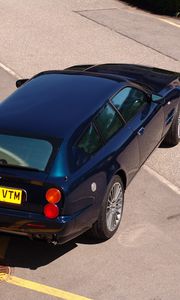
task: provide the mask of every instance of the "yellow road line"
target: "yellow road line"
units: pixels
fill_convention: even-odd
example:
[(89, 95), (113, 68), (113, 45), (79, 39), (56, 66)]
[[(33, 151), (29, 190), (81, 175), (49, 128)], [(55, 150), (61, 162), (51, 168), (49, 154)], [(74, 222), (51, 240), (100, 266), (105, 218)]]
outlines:
[[(10, 284), (29, 289), (38, 292), (49, 295), (66, 300), (92, 300), (92, 299), (85, 297), (81, 296), (68, 292), (55, 288), (51, 287), (38, 283), (13, 276), (10, 276), (6, 274), (2, 273), (0, 273), (0, 281), (4, 281)], [(4, 259), (9, 242), (10, 238), (8, 237), (2, 237), (4, 236), (0, 237), (0, 259)]]
[(7, 280), (6, 278), (6, 282), (11, 284), (25, 288), (38, 292), (49, 295), (66, 300), (93, 300), (82, 296), (81, 296), (68, 292), (55, 288), (51, 287), (41, 284), (31, 281), (16, 277), (17, 276), (10, 276)]
[(178, 24), (169, 20), (162, 18), (157, 18), (160, 20), (174, 26), (180, 28), (180, 24)]

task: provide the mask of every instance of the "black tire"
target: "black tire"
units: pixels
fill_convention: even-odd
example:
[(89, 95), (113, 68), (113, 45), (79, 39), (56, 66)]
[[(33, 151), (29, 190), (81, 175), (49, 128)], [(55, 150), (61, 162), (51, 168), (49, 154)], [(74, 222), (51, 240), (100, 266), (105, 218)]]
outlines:
[[(98, 219), (93, 226), (91, 230), (91, 234), (97, 239), (103, 241), (107, 240), (113, 236), (117, 230), (120, 224), (123, 211), (124, 201), (124, 188), (123, 183), (120, 177), (116, 175), (112, 179), (107, 188), (107, 190), (104, 198), (102, 204), (100, 212)], [(110, 195), (111, 197), (112, 192), (116, 187), (118, 192), (118, 188), (120, 188), (122, 194), (121, 195), (121, 212), (119, 216), (117, 214), (117, 221), (113, 220), (113, 221), (117, 222), (114, 229), (112, 227), (111, 231), (108, 227), (107, 215), (110, 210), (109, 207)], [(115, 212), (114, 214), (114, 219), (115, 219)], [(120, 205), (120, 200), (119, 202), (119, 207)], [(117, 209), (117, 205), (116, 203), (116, 207)]]
[(180, 124), (179, 126), (180, 114), (180, 105), (178, 105), (178, 110), (174, 118), (171, 126), (168, 132), (163, 141), (163, 145), (165, 145), (171, 147), (175, 146), (179, 143), (180, 139), (179, 132), (179, 128)]

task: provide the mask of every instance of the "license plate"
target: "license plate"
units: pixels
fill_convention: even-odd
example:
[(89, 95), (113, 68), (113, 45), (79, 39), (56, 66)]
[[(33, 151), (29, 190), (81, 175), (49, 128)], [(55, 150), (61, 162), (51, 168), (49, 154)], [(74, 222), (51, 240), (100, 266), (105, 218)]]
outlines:
[(0, 187), (0, 202), (10, 203), (15, 204), (21, 204), (22, 198), (22, 192), (24, 191), (17, 189), (4, 187)]

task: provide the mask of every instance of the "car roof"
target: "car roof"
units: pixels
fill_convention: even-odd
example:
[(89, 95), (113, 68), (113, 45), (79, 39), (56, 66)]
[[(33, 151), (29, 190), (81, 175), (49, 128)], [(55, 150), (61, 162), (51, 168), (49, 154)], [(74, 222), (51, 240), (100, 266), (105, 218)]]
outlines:
[(117, 77), (123, 78), (128, 78), (131, 82), (138, 83), (148, 88), (154, 93), (159, 93), (170, 84), (177, 79), (180, 80), (180, 73), (163, 69), (152, 67), (142, 65), (130, 64), (120, 64), (108, 63), (110, 64), (91, 65), (73, 66), (67, 69), (72, 70), (81, 70), (85, 72), (96, 74), (105, 74), (108, 76), (113, 75)]
[(10, 96), (0, 103), (0, 130), (16, 134), (16, 133), (21, 134), (20, 133), (32, 135), (54, 137), (59, 138), (63, 138), (72, 133), (77, 128), (89, 119), (107, 100), (110, 97), (122, 86), (125, 79), (121, 78), (116, 79), (116, 76), (106, 78), (106, 76), (92, 75), (67, 71), (61, 72), (49, 71), (37, 75), (19, 88)]

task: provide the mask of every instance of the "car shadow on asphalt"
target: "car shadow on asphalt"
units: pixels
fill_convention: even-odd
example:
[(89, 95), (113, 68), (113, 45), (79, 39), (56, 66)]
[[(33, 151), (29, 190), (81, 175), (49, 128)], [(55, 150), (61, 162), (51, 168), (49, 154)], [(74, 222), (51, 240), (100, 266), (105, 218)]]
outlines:
[(3, 258), (0, 258), (0, 265), (5, 265), (11, 267), (18, 267), (32, 269), (36, 269), (42, 266), (46, 265), (59, 258), (66, 254), (67, 252), (71, 251), (77, 247), (76, 243), (72, 241), (67, 243), (63, 245), (56, 245), (50, 244), (45, 241), (37, 240), (31, 240), (25, 237), (15, 236), (7, 236), (7, 240), (9, 237), (9, 241)]
[[(42, 266), (47, 265), (53, 261), (59, 258), (78, 247), (78, 244), (95, 244), (99, 243), (97, 240), (93, 239), (86, 234), (80, 236), (73, 240), (62, 245), (57, 245), (49, 244), (48, 242), (40, 240), (31, 240), (25, 237), (17, 236), (10, 236), (5, 234), (1, 234), (0, 237), (3, 237), (3, 242), (7, 239), (7, 243), (4, 253), (3, 257), (0, 256), (0, 265), (3, 265), (11, 267), (15, 267), (26, 268), (34, 270)], [(0, 249), (4, 247), (1, 243), (0, 239)]]

